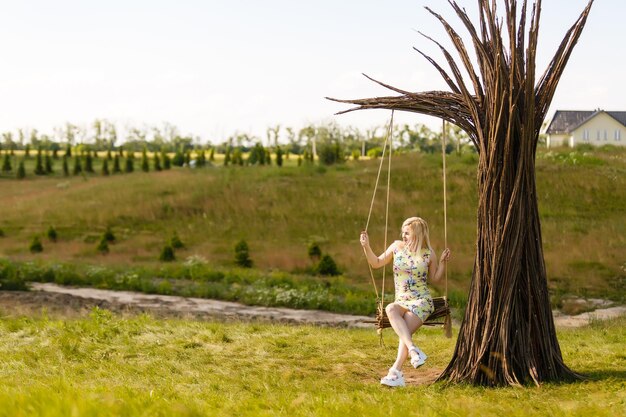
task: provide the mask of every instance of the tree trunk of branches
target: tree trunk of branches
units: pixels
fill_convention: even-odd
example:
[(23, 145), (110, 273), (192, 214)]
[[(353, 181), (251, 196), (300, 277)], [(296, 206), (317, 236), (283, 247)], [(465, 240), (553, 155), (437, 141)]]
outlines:
[(431, 58), (419, 51), (440, 73), (450, 88), (450, 92), (434, 91), (415, 93), (404, 91), (373, 79), (401, 96), (346, 100), (332, 100), (359, 106), (340, 113), (361, 109), (384, 108), (429, 114), (454, 123), (466, 131), (479, 153), (478, 178), (477, 251), (467, 306), (453, 358), (439, 379), (492, 386), (571, 380), (580, 377), (563, 363), (551, 312), (543, 254), (535, 178), (535, 155), (540, 129), (562, 73), (583, 28), (592, 4), (591, 0), (574, 25), (570, 28), (543, 76), (535, 83), (535, 57), (542, 0), (534, 0), (526, 34), (527, 1), (523, 1), (520, 14), (515, 0), (503, 0), (506, 14), (503, 21), (496, 15), (496, 0), (478, 0), (480, 30), (476, 29), (465, 11), (454, 1), (449, 1), (471, 37), (479, 68), (477, 72), (460, 36), (441, 16), (428, 9), (444, 26), (467, 73), (473, 92), (468, 87), (459, 67), (448, 51), (436, 42), (450, 67), (451, 75)]

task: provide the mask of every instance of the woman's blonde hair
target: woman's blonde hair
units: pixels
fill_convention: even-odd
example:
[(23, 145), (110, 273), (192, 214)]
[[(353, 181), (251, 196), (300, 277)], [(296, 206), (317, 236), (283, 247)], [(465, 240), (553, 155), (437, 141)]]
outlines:
[(429, 236), (429, 229), (426, 221), (421, 218), (417, 217), (412, 217), (405, 220), (402, 225), (403, 230), (408, 225), (412, 231), (414, 236), (413, 240), (408, 242), (408, 247), (411, 252), (415, 253), (420, 254), (425, 242), (427, 248), (432, 252), (433, 251), (430, 243)]

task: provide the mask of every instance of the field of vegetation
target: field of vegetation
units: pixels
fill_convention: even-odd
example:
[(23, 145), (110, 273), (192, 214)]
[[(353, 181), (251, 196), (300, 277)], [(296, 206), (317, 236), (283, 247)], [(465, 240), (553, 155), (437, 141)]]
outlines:
[[(92, 284), (114, 288), (110, 281), (126, 281), (118, 273), (121, 268), (142, 277), (194, 279), (192, 265), (202, 270), (207, 282), (221, 282), (229, 291), (203, 290), (204, 294), (229, 299), (241, 297), (232, 288), (232, 280), (214, 277), (235, 276), (235, 245), (244, 239), (254, 271), (236, 285), (244, 285), (273, 273), (282, 273), (284, 282), (307, 282), (305, 288), (344, 286), (342, 296), (357, 299), (373, 297), (369, 273), (358, 242), (358, 235), (365, 225), (379, 161), (363, 159), (330, 166), (305, 163), (298, 165), (293, 154), (282, 166), (223, 166), (223, 154), (200, 168), (174, 167), (170, 170), (99, 175), (105, 156), (93, 159), (94, 174), (64, 176), (58, 169), (47, 177), (30, 175), (21, 181), (5, 174), (0, 202), (0, 255), (18, 270), (49, 269), (47, 280), (70, 284), (73, 278), (64, 277), (62, 271), (96, 270), (95, 275), (111, 275), (111, 279), (94, 278)], [(540, 151), (537, 157), (538, 192), (546, 263), (555, 305), (564, 294), (608, 298), (623, 303), (626, 292), (626, 262), (623, 249), (626, 245), (626, 197), (626, 152), (618, 148)], [(436, 154), (412, 152), (393, 157), (389, 241), (396, 238), (402, 219), (417, 214), (430, 223), (432, 244), (439, 252), (443, 247), (441, 157)], [(476, 184), (476, 154), (448, 155), (448, 240), (454, 256), (449, 266), (450, 296), (462, 305), (473, 264), (475, 240)], [(308, 254), (312, 243), (334, 259), (343, 275), (336, 279), (314, 278), (315, 262)], [(375, 250), (382, 250), (384, 223), (384, 186), (377, 198), (369, 230)], [(171, 264), (158, 261), (164, 247), (171, 244), (173, 236), (182, 243)], [(164, 293), (176, 293), (176, 282), (150, 284)], [(108, 231), (114, 235), (103, 252), (99, 245)], [(31, 173), (36, 162), (32, 152), (25, 169)], [(35, 236), (41, 244), (41, 252), (30, 251)], [(88, 274), (82, 273), (83, 284), (90, 285)]]
[(595, 323), (582, 329), (560, 330), (558, 335), (566, 364), (587, 378), (575, 383), (545, 384), (540, 387), (517, 387), (490, 389), (459, 385), (429, 384), (448, 363), (456, 339), (445, 339), (440, 330), (423, 329), (415, 339), (430, 356), (426, 365), (417, 371), (405, 366), (408, 387), (392, 390), (381, 387), (378, 382), (395, 355), (397, 341), (390, 331), (385, 334), (386, 347), (379, 347), (376, 332), (365, 330), (258, 324), (246, 324), (177, 320), (157, 320), (145, 315), (124, 317), (97, 308), (86, 317), (50, 317), (44, 313), (24, 317), (0, 309), (0, 417), (42, 416), (231, 416), (336, 416), (357, 415), (380, 416), (601, 416), (614, 417), (626, 415), (626, 357), (623, 352), (625, 319)]

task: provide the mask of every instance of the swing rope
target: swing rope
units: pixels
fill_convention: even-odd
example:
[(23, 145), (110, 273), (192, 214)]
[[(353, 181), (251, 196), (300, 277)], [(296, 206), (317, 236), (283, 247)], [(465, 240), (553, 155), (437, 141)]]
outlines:
[[(391, 141), (389, 140), (392, 135), (394, 111), (392, 110), (391, 116), (387, 133), (383, 146), (381, 158), (371, 202), (368, 215), (365, 231), (368, 231), (370, 221), (373, 210), (374, 203), (382, 170), (384, 164), (385, 154), (387, 150), (387, 146)], [(382, 286), (381, 295), (379, 296), (378, 290), (371, 265), (367, 262), (370, 274), (376, 295), (377, 303), (377, 310), (382, 310), (384, 306), (385, 275), (386, 267), (383, 268), (382, 277)], [(391, 170), (391, 159), (389, 156), (389, 165), (387, 175), (387, 192), (386, 207), (385, 226), (384, 247), (387, 247), (388, 222), (389, 204), (390, 176)], [(389, 146), (389, 152), (391, 155), (391, 146)], [(367, 260), (367, 254), (363, 248), (366, 258)]]
[[(385, 218), (385, 225), (384, 248), (387, 248), (390, 191), (392, 140), (394, 111), (392, 110), (391, 116), (387, 133), (383, 146), (382, 153), (373, 194), (368, 215), (365, 231), (368, 231), (376, 195), (384, 161), (385, 155), (388, 147), (388, 163)], [(423, 324), (428, 325), (443, 325), (446, 337), (451, 337), (451, 321), (448, 299), (447, 266), (445, 272), (445, 293), (444, 297), (437, 297), (433, 298), (435, 310)], [(376, 321), (367, 321), (376, 324), (378, 332), (381, 338), (380, 341), (384, 345), (382, 338), (382, 330), (387, 327), (392, 327), (384, 309), (384, 299), (386, 267), (383, 267), (382, 276), (382, 288), (380, 296), (378, 290), (371, 265), (367, 261), (372, 282), (376, 295), (377, 302), (376, 315)], [(442, 142), (443, 172), (444, 221), (444, 244), (447, 248), (447, 205), (446, 182), (446, 143), (445, 120), (443, 121)], [(444, 317), (444, 322), (438, 322), (434, 320)], [(364, 252), (367, 259), (367, 255), (364, 248)]]

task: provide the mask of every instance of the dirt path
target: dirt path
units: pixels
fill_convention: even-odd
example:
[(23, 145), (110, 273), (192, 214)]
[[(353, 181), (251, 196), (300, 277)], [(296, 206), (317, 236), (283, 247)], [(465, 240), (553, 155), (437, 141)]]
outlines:
[[(48, 283), (33, 283), (31, 292), (0, 292), (0, 307), (6, 312), (21, 314), (32, 312), (40, 312), (44, 309), (50, 314), (68, 316), (84, 314), (96, 306), (120, 313), (132, 313), (147, 312), (158, 317), (186, 317), (249, 321), (258, 320), (286, 323), (349, 327), (371, 328), (373, 324), (363, 323), (370, 317), (340, 314), (316, 310), (298, 310), (286, 308), (253, 306), (248, 306), (236, 303), (209, 299), (137, 293), (133, 292), (104, 290), (89, 288), (79, 288), (65, 287)], [(593, 312), (570, 316), (555, 311), (555, 324), (559, 327), (580, 327), (588, 324), (593, 320), (603, 320), (626, 315), (626, 306), (597, 309)]]
[[(65, 287), (48, 283), (33, 283), (30, 296), (35, 298), (44, 296), (42, 301), (55, 302), (50, 296), (59, 295), (65, 296), (58, 300), (64, 302), (82, 303), (81, 308), (90, 308), (97, 306), (115, 311), (127, 311), (148, 312), (161, 316), (177, 316), (181, 317), (190, 316), (202, 318), (214, 318), (249, 321), (258, 320), (286, 323), (311, 324), (344, 327), (371, 327), (371, 324), (363, 323), (364, 320), (371, 320), (366, 316), (358, 316), (334, 313), (316, 310), (302, 310), (274, 307), (249, 306), (231, 302), (199, 298), (148, 294), (124, 291), (117, 291), (88, 288), (79, 288)], [(21, 295), (27, 298), (29, 295)]]

